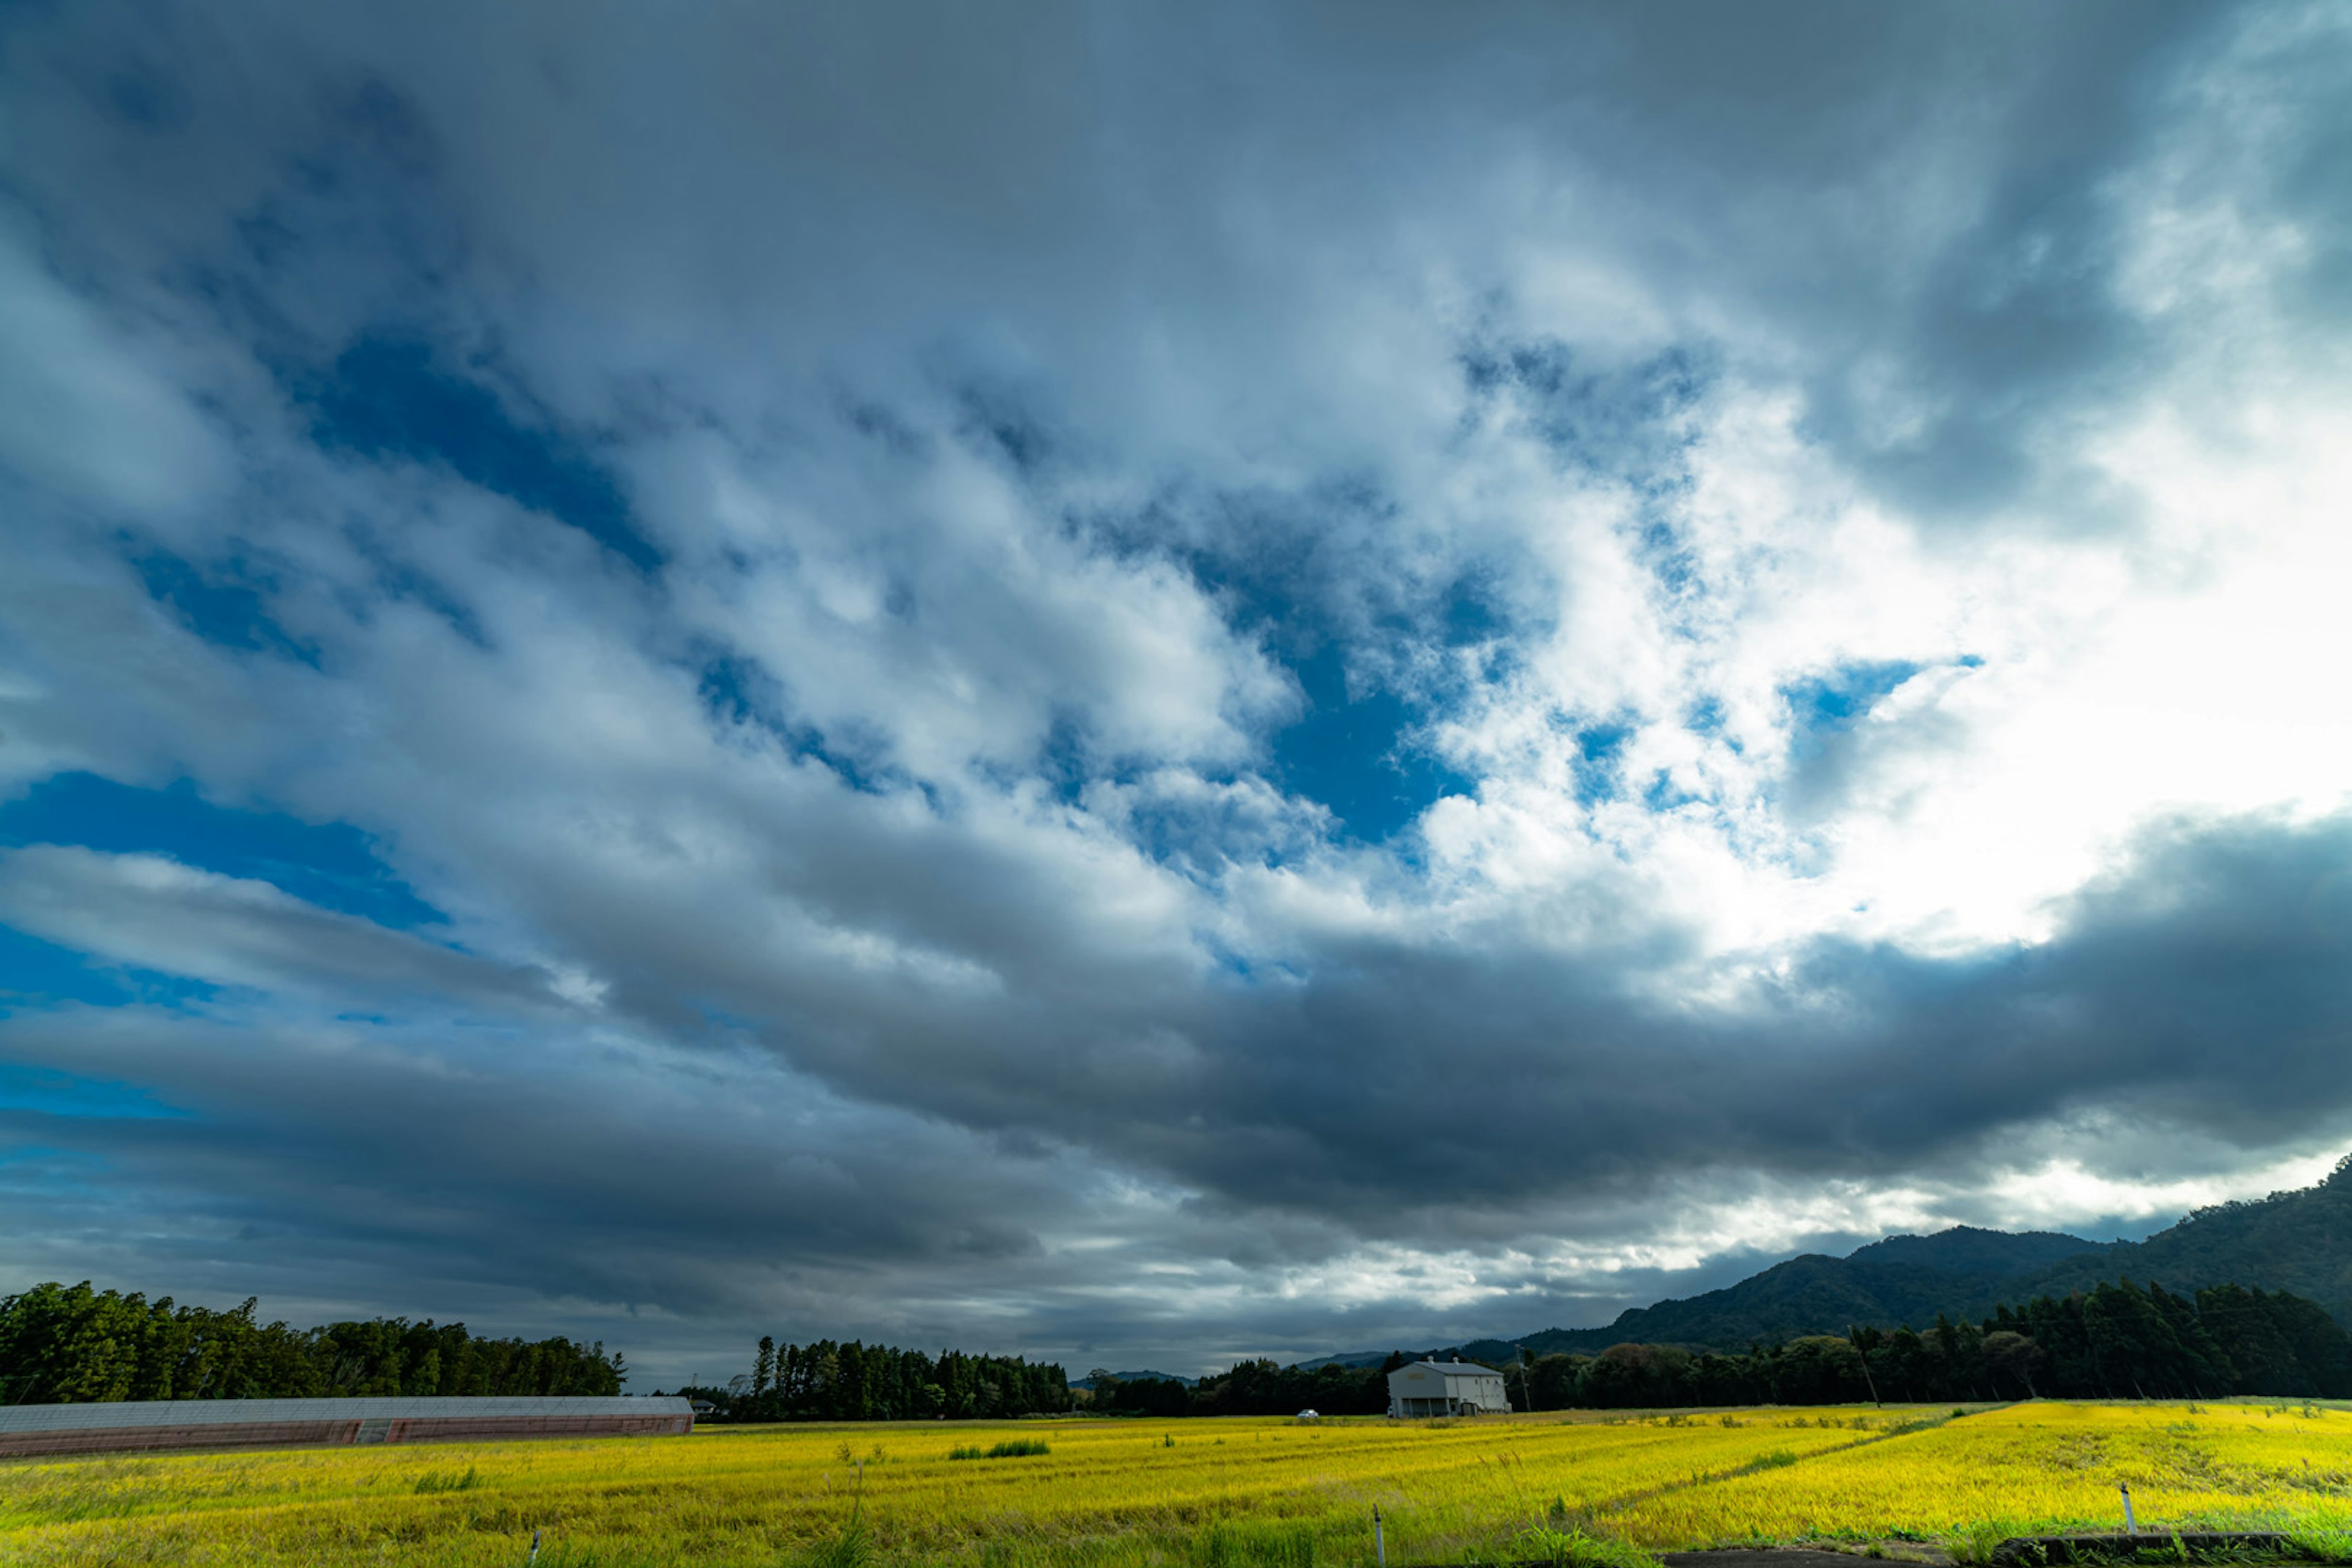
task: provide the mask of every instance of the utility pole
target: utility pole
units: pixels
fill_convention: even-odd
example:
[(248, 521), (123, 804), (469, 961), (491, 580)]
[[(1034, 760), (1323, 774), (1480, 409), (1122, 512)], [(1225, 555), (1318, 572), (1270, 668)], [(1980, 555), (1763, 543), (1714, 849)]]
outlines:
[(1850, 1325), (1848, 1338), (1857, 1351), (1865, 1376), (1865, 1382), (1874, 1406), (1883, 1408), (1883, 1402), (1877, 1394), (1868, 1359), (1870, 1342), (1874, 1342), (1877, 1336), (1874, 1330), (1867, 1330), (1856, 1325)]

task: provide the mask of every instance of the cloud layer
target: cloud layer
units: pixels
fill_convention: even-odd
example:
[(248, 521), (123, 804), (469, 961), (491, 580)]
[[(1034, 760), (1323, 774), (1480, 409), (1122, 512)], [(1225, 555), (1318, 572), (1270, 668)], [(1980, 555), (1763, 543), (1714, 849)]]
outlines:
[(95, 5), (11, 17), (0, 42), (0, 492), (11, 570), (0, 575), (0, 1176), (14, 1212), (0, 1286), (59, 1275), (305, 1310), (407, 1311), (600, 1334), (658, 1378), (731, 1372), (750, 1338), (836, 1333), (1160, 1365), (1586, 1322), (1803, 1245), (1946, 1222), (2126, 1226), (2323, 1167), (2352, 1136), (2352, 725), (2338, 590), (2347, 561), (2347, 28), (2327, 7), (1873, 10), (1663, 16), (1299, 7), (625, 16), (286, 6), (241, 17)]

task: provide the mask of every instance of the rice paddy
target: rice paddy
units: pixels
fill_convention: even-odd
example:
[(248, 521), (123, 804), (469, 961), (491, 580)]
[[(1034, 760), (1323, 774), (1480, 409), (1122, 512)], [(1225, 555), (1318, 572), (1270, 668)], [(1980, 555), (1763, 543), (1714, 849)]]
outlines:
[(0, 1465), (0, 1563), (522, 1565), (537, 1531), (541, 1568), (772, 1564), (820, 1568), (918, 1563), (1007, 1568), (1371, 1568), (1377, 1507), (1389, 1563), (1402, 1567), (1551, 1555), (1566, 1542), (1617, 1542), (1650, 1551), (1760, 1541), (1940, 1544), (1975, 1560), (2004, 1535), (2120, 1526), (2118, 1483), (2129, 1483), (2142, 1529), (2271, 1528), (2319, 1537), (2352, 1531), (2352, 1411), (2314, 1405), (2027, 1404), (1980, 1411), (1853, 1408), (1621, 1415), (1582, 1411), (1445, 1424), (1254, 1419), (720, 1427), (681, 1438), (551, 1441), (19, 1460)]

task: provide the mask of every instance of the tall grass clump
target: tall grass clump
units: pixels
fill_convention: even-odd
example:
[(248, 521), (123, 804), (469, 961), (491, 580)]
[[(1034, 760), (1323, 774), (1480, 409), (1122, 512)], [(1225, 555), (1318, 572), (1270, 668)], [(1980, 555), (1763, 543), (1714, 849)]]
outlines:
[(2294, 1547), (2315, 1562), (2335, 1564), (2352, 1563), (2352, 1531), (2320, 1528), (2289, 1530), (2286, 1533)]
[(576, 1547), (564, 1543), (551, 1546), (537, 1560), (536, 1568), (667, 1568), (667, 1557), (657, 1552), (617, 1550), (607, 1547)]
[(1195, 1534), (1187, 1555), (1187, 1568), (1317, 1568), (1318, 1533), (1312, 1526), (1301, 1523), (1219, 1521)]
[(803, 1548), (793, 1560), (794, 1568), (869, 1568), (876, 1556), (875, 1543), (870, 1531), (859, 1514), (854, 1514), (849, 1521), (835, 1535)]
[(960, 1446), (951, 1449), (949, 1456), (951, 1460), (1045, 1456), (1051, 1453), (1050, 1445), (1042, 1439), (1015, 1439), (997, 1443), (985, 1449), (973, 1446)]
[(1957, 1564), (1966, 1565), (1969, 1568), (1984, 1568), (1992, 1562), (1993, 1552), (2003, 1542), (2026, 1531), (2010, 1522), (2000, 1521), (1975, 1521), (1962, 1526), (1945, 1536), (1940, 1543)]
[(1594, 1532), (1579, 1525), (1556, 1523), (1530, 1528), (1513, 1539), (1513, 1548), (1523, 1560), (1549, 1564), (1550, 1568), (1658, 1568), (1657, 1559), (1628, 1542)]

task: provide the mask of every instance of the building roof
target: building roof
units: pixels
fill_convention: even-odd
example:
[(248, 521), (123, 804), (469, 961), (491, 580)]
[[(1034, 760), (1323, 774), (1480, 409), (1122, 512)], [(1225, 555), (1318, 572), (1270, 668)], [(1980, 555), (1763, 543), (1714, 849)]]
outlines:
[(1503, 1373), (1496, 1369), (1486, 1365), (1457, 1361), (1442, 1363), (1425, 1360), (1408, 1363), (1407, 1367), (1398, 1369), (1402, 1371), (1416, 1368), (1424, 1368), (1450, 1375), (1483, 1375), (1501, 1377)]
[(226, 1425), (343, 1420), (691, 1415), (691, 1408), (685, 1398), (622, 1396), (524, 1397), (520, 1396), (369, 1397), (115, 1402), (0, 1406), (0, 1434), (175, 1426)]

